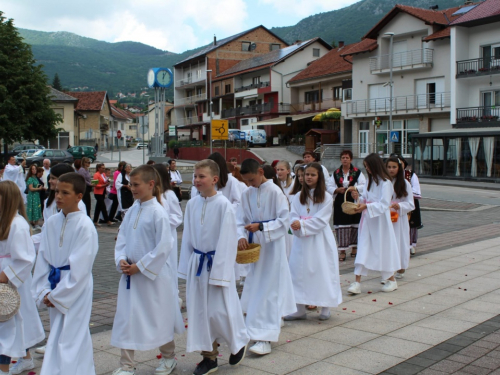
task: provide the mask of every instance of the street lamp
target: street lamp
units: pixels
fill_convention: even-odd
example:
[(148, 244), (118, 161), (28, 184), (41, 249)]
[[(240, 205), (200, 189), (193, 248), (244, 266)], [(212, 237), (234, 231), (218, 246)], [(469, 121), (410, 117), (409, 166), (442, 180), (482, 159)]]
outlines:
[(212, 70), (207, 70), (206, 73), (210, 72), (209, 81), (209, 109), (210, 123), (209, 128), (210, 126), (210, 154), (212, 154), (212, 127), (211, 129), (212, 123), (212, 106), (211, 87), (211, 76)]
[(390, 37), (389, 54), (389, 58), (390, 78), (389, 82), (390, 88), (390, 101), (389, 124), (389, 128), (388, 147), (387, 151), (389, 155), (392, 153), (392, 143), (390, 138), (393, 127), (392, 114), (393, 116), (393, 38), (395, 34), (394, 32), (386, 32), (383, 36)]

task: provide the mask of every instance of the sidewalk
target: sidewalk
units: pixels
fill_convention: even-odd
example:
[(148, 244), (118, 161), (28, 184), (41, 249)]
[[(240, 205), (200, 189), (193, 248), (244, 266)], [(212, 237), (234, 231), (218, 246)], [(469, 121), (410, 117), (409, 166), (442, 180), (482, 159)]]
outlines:
[(500, 183), (490, 182), (484, 182), (470, 181), (451, 179), (442, 179), (420, 178), (419, 176), (419, 182), (422, 184), (437, 185), (450, 186), (470, 188), (476, 189), (495, 190), (500, 190)]
[[(332, 309), (332, 319), (320, 323), (317, 311), (309, 312), (307, 321), (286, 322), (278, 343), (273, 343), (273, 353), (261, 358), (250, 353), (238, 368), (232, 368), (227, 364), (229, 352), (226, 344), (220, 345), (219, 374), (376, 374), (386, 371), (391, 374), (412, 374), (417, 373), (437, 375), (463, 370), (463, 373), (485, 374), (500, 370), (500, 352), (496, 349), (500, 344), (500, 319), (500, 272), (500, 237), (484, 239), (498, 234), (499, 224), (477, 231), (478, 237), (465, 236), (472, 244), (464, 244), (457, 232), (423, 238), (416, 257), (412, 258), (405, 278), (398, 282), (400, 289), (391, 293), (382, 293), (378, 274), (362, 279), (362, 295), (348, 296), (345, 291), (354, 279), (352, 258), (341, 266), (341, 279), (344, 301), (338, 308)], [(109, 275), (108, 282), (97, 287), (91, 326), (97, 374), (109, 375), (118, 366), (119, 350), (110, 346), (111, 325), (116, 301), (116, 274)], [(178, 367), (173, 374), (191, 374), (201, 357), (198, 353), (185, 353), (186, 335), (176, 338)], [(158, 351), (137, 352), (138, 375), (152, 374), (157, 364)], [(37, 367), (34, 371), (39, 372), (42, 358), (35, 353)], [(102, 251), (99, 262), (113, 254)], [(94, 320), (95, 313), (101, 317), (101, 328), (94, 326), (100, 322)], [(446, 244), (436, 240), (441, 236), (449, 238)], [(181, 295), (184, 299), (185, 285), (180, 285)], [(110, 231), (106, 241), (112, 242), (112, 231)], [(442, 250), (435, 249), (441, 245)]]

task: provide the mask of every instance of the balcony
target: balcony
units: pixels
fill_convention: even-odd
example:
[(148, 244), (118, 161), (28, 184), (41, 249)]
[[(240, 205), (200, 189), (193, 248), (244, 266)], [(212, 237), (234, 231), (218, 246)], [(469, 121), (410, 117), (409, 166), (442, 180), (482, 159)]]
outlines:
[(457, 108), (457, 115), (456, 120), (457, 124), (452, 127), (458, 128), (477, 127), (496, 127), (500, 126), (500, 108), (493, 106), (481, 106), (479, 107)]
[(199, 123), (198, 117), (194, 116), (191, 117), (177, 118), (174, 122), (175, 125), (178, 126), (193, 125), (191, 124)]
[(206, 80), (206, 72), (199, 77), (197, 75), (196, 77), (190, 76), (182, 79), (175, 82), (175, 88), (186, 88), (190, 86), (195, 86), (199, 85)]
[(268, 113), (290, 113), (290, 104), (281, 104), (265, 103), (249, 106), (226, 109), (221, 111), (221, 118), (228, 118), (242, 116), (254, 115), (258, 115)]
[[(400, 71), (429, 68), (432, 68), (433, 64), (433, 49), (417, 49), (393, 54), (393, 71)], [(369, 60), (371, 74), (386, 74), (390, 73), (390, 54), (372, 57)]]
[(202, 101), (207, 99), (207, 98), (206, 94), (199, 94), (201, 95), (196, 95), (188, 97), (177, 99), (175, 103), (173, 103), (177, 106), (192, 106), (197, 102)]
[[(426, 112), (430, 112), (435, 109), (440, 110), (450, 107), (451, 97), (451, 92), (446, 92), (442, 93), (436, 93), (394, 97), (392, 107), (393, 113)], [(380, 98), (374, 99), (359, 100), (344, 102), (342, 112), (345, 117), (352, 116), (373, 114), (371, 115), (385, 114), (389, 114), (391, 110), (390, 98)]]
[(258, 83), (245, 86), (240, 86), (242, 87), (235, 88), (234, 92), (237, 93), (249, 90), (261, 88), (270, 86), (270, 82), (268, 81), (266, 82), (260, 82)]
[(500, 59), (491, 58), (491, 57), (489, 58), (480, 58), (467, 60), (457, 61), (457, 71), (456, 78), (465, 78), (478, 76), (482, 76), (494, 74), (500, 74)]
[(331, 108), (341, 108), (342, 100), (328, 99), (324, 98), (321, 102), (308, 103), (305, 102), (291, 103), (291, 114), (312, 112), (330, 109)]

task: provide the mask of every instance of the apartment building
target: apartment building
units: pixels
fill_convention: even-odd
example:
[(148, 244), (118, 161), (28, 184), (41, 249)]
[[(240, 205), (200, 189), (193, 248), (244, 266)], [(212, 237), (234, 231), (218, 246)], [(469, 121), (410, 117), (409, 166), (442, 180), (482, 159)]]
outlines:
[(74, 145), (78, 144), (78, 140), (77, 117), (75, 111), (78, 101), (78, 99), (65, 93), (50, 87), (50, 92), (49, 96), (52, 102), (51, 106), (55, 113), (61, 114), (62, 121), (56, 125), (60, 130), (55, 138), (51, 139), (44, 143), (47, 147), (51, 147), (61, 149), (61, 148), (66, 149), (68, 145)]
[(174, 102), (175, 106), (172, 112), (172, 123), (178, 128), (178, 132), (189, 132), (189, 139), (201, 139), (209, 134), (210, 129), (208, 125), (210, 116), (207, 95), (211, 81), (218, 75), (242, 61), (257, 56), (288, 46), (286, 42), (263, 26), (259, 26), (224, 39), (218, 40), (214, 37), (214, 42), (182, 61), (174, 65)]
[[(408, 157), (412, 156), (412, 136), (425, 132), (450, 129), (451, 91), (451, 82), (454, 78), (450, 71), (450, 29), (449, 24), (459, 17), (459, 7), (442, 10), (436, 9), (423, 9), (410, 6), (397, 5), (364, 36), (363, 40), (342, 52), (340, 56), (352, 58), (352, 100), (342, 103), (342, 114), (344, 118), (352, 120), (351, 136), (347, 135), (349, 129), (345, 129), (345, 139), (352, 139), (353, 151), (357, 157), (363, 157), (372, 152), (382, 152), (386, 155), (390, 152), (396, 152)], [(390, 75), (391, 59), (393, 75), (393, 97), (391, 102), (390, 88), (391, 89)], [(393, 117), (392, 130), (389, 122), (391, 108)], [(390, 54), (391, 42), (392, 35), (392, 55)]]
[[(299, 41), (290, 46), (242, 61), (217, 76), (212, 83), (213, 110), (215, 118), (228, 119), (230, 128), (244, 129), (259, 124), (264, 126), (268, 136), (277, 136), (278, 131), (283, 132), (288, 129), (279, 129), (276, 125), (286, 127), (284, 115), (291, 112), (291, 90), (287, 85), (287, 81), (314, 61), (327, 54), (332, 47), (319, 37), (303, 42)], [(266, 120), (275, 118), (282, 115), (282, 124), (274, 123), (270, 126)]]

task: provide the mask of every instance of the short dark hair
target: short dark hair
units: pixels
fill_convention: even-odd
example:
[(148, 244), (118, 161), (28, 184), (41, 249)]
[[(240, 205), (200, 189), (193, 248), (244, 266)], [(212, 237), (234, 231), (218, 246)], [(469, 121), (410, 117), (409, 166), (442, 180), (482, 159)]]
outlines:
[(82, 166), (82, 160), (80, 159), (78, 159), (74, 161), (74, 166), (77, 170), (81, 168)]
[(255, 174), (258, 172), (259, 168), (262, 168), (258, 161), (254, 159), (249, 158), (244, 160), (241, 165), (241, 169), (240, 171), (241, 175), (249, 174), (250, 173)]
[(351, 160), (353, 159), (353, 155), (352, 151), (348, 150), (343, 150), (340, 155), (340, 157), (341, 159), (343, 155), (348, 155)]
[(161, 164), (156, 164), (152, 166), (158, 173), (160, 177), (162, 185), (162, 189), (163, 189), (162, 193), (165, 193), (166, 191), (171, 189), (170, 176), (170, 174), (165, 165)]
[(176, 161), (174, 159), (169, 159), (168, 162), (169, 165), (173, 164), (171, 163)]
[(313, 157), (316, 161), (317, 156), (314, 152), (310, 151), (305, 151), (302, 155), (304, 159), (305, 155), (309, 155)]
[(50, 174), (58, 178), (65, 174), (69, 173), (74, 172), (74, 169), (69, 165), (65, 163), (61, 163), (54, 166), (50, 169)]
[(146, 164), (149, 165), (155, 165), (155, 161), (153, 160), (148, 160)]
[(84, 194), (86, 190), (86, 183), (84, 178), (81, 174), (74, 172), (69, 172), (71, 173), (66, 173), (60, 176), (58, 180), (60, 182), (71, 184), (76, 194)]

